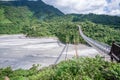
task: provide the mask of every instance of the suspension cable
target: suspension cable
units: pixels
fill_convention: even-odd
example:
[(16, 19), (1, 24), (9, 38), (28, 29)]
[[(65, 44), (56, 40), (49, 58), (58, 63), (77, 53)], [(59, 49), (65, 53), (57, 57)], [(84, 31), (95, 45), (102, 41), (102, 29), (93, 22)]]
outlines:
[(97, 49), (97, 50), (101, 50), (100, 51), (105, 53), (108, 54), (110, 53), (111, 46), (108, 45), (104, 43), (99, 42), (90, 38), (83, 34), (83, 33), (80, 26), (78, 24), (80, 34), (85, 41), (93, 47)]
[(68, 57), (67, 53), (68, 53), (69, 44), (67, 44), (66, 51), (65, 60), (67, 60), (67, 55)]
[(67, 44), (66, 44), (57, 58), (54, 64), (57, 64), (59, 60), (67, 46)]

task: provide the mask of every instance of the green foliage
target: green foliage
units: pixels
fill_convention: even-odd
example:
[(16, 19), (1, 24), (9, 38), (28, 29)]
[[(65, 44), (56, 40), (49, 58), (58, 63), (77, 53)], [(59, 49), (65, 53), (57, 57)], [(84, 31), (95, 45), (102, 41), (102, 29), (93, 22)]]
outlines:
[(62, 22), (62, 18), (59, 20), (58, 20), (54, 18), (55, 19), (51, 21), (50, 19), (50, 21), (48, 20), (44, 22), (43, 21), (38, 24), (39, 23), (35, 23), (34, 26), (27, 28), (27, 27), (24, 29), (22, 30), (26, 31), (25, 35), (26, 34), (29, 36), (38, 37), (51, 36), (55, 36), (59, 38), (59, 40), (63, 42), (64, 43), (85, 43), (83, 39), (80, 37), (78, 29), (77, 24), (81, 25), (84, 33), (89, 37), (99, 41), (102, 42), (106, 43), (110, 45), (111, 45), (111, 44), (113, 41), (120, 42), (120, 36), (119, 38), (120, 30), (118, 29), (116, 29), (111, 26), (99, 24), (96, 24), (89, 21), (83, 22), (76, 22), (78, 23), (74, 22), (74, 23), (70, 21), (66, 21), (65, 23), (64, 19), (64, 17)]
[(116, 16), (103, 15), (89, 14), (71, 14), (74, 16), (73, 21), (74, 22), (80, 22), (78, 21), (82, 22), (87, 21), (85, 20), (93, 22), (97, 24), (110, 25), (114, 25), (119, 26), (119, 29), (120, 27), (119, 24), (120, 26), (120, 17)]
[(19, 25), (9, 24), (0, 24), (0, 34), (16, 34), (21, 33), (22, 29), (23, 28)]
[(7, 76), (11, 79), (9, 80), (28, 80), (28, 77), (33, 75), (37, 74), (39, 65), (33, 65), (33, 67), (28, 70), (18, 69), (13, 71), (10, 67), (5, 68), (1, 69), (0, 70), (0, 80), (3, 80), (5, 76)]
[[(25, 7), (25, 6), (29, 8), (31, 12), (35, 13), (34, 14), (34, 18), (35, 17), (42, 20), (43, 19), (49, 17), (49, 18), (55, 16), (60, 16), (64, 15), (61, 11), (57, 9), (52, 6), (46, 4), (41, 0), (33, 1), (23, 0), (19, 0), (17, 1), (8, 1), (10, 2), (4, 1), (0, 1), (0, 5), (3, 5), (11, 7), (12, 5), (15, 9), (15, 7)], [(20, 13), (23, 14), (24, 14), (24, 12)], [(27, 15), (26, 13), (25, 15)]]
[(24, 7), (16, 7), (8, 6), (3, 7), (5, 8), (5, 13), (6, 17), (13, 23), (18, 24), (28, 23), (26, 22), (29, 21), (33, 14), (28, 8), (29, 7), (22, 6)]
[(88, 37), (92, 38), (101, 42), (107, 43), (107, 44), (111, 45), (113, 41), (120, 42), (120, 36), (119, 38), (120, 32), (120, 30), (119, 29), (115, 29), (111, 26), (99, 24), (96, 24), (89, 21), (85, 22), (83, 22), (80, 24), (82, 27), (83, 31)]
[(12, 7), (4, 6), (0, 6), (0, 34), (17, 34), (22, 32), (22, 28), (27, 25), (30, 24), (31, 19), (33, 14), (32, 13), (27, 7)]
[[(30, 1), (32, 2), (26, 1), (18, 1), (17, 3), (13, 1), (7, 2), (2, 2), (1, 0), (0, 7), (0, 34), (14, 34), (23, 33), (28, 36), (37, 37), (58, 37), (61, 42), (66, 43), (72, 43), (76, 44), (81, 43), (85, 43), (83, 39), (79, 36), (79, 32), (77, 26), (75, 26), (79, 24), (82, 25), (82, 28), (87, 36), (104, 43), (111, 44), (112, 42), (113, 41), (120, 42), (120, 36), (119, 38), (120, 32), (120, 28), (119, 24), (120, 20), (120, 17), (114, 16), (101, 15), (89, 14), (83, 15), (85, 14), (78, 14), (80, 15), (75, 14), (71, 14), (60, 16), (55, 16), (58, 15), (62, 15), (62, 13), (58, 10), (54, 8), (51, 6), (45, 4), (41, 1), (39, 0), (37, 1)], [(37, 5), (40, 4), (42, 5)], [(44, 8), (44, 12), (43, 10)]]
[(79, 33), (78, 28), (74, 23), (70, 22), (65, 22), (67, 23), (63, 22), (62, 24), (58, 24), (59, 26), (57, 29), (56, 35), (59, 39), (61, 41), (67, 43), (77, 43), (77, 45), (80, 41), (82, 44), (82, 40), (83, 41), (81, 37), (78, 36), (80, 36)]
[[(70, 60), (61, 62), (60, 64), (56, 65), (57, 66), (53, 68), (49, 68), (44, 70), (40, 72), (36, 75), (34, 75), (34, 78), (35, 76), (37, 77), (39, 74), (39, 78), (36, 78), (35, 79), (33, 78), (32, 80), (40, 80), (38, 79), (43, 80), (41, 79), (48, 80), (118, 80), (120, 79), (119, 75), (120, 75), (119, 69), (120, 71), (120, 64), (107, 62), (103, 60), (99, 57), (95, 57), (97, 58), (83, 58)], [(108, 72), (110, 73), (106, 73), (106, 71)], [(113, 67), (114, 65), (114, 69)], [(49, 72), (46, 72), (47, 71)]]
[(120, 80), (120, 65), (119, 63), (115, 63), (104, 61), (101, 57), (97, 56), (95, 57), (97, 58), (77, 58), (79, 59), (74, 58), (71, 60), (63, 61), (56, 65), (48, 67), (38, 70), (38, 66), (33, 66), (31, 69), (27, 70), (17, 69), (19, 70), (14, 70), (14, 71), (9, 68), (4, 69), (0, 69), (0, 74), (1, 74), (0, 76), (2, 79), (0, 79), (1, 80), (3, 80), (3, 78), (3, 77), (7, 75), (11, 80)]
[(14, 80), (29, 80), (25, 77), (21, 76), (16, 76), (12, 78), (9, 79)]
[(6, 17), (5, 14), (4, 8), (0, 8), (0, 24), (11, 23)]
[(5, 16), (4, 15), (4, 9), (1, 8), (0, 11), (0, 24), (3, 19), (4, 21)]

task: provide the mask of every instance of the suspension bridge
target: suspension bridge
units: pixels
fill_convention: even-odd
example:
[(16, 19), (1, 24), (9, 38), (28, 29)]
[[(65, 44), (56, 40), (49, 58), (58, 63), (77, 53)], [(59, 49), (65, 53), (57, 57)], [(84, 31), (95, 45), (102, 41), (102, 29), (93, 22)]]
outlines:
[(110, 56), (112, 61), (113, 61), (113, 59), (117, 61), (118, 62), (120, 62), (120, 46), (114, 42), (113, 42), (112, 46), (110, 46), (107, 44), (100, 42), (97, 41), (92, 39), (93, 38), (90, 38), (83, 34), (82, 30), (80, 25), (78, 25), (79, 29), (79, 32), (82, 37), (86, 42), (97, 50), (101, 52), (102, 53), (106, 54)]
[[(89, 37), (88, 37), (83, 33), (80, 25), (78, 25), (79, 31), (80, 36), (91, 46), (101, 53), (103, 55), (106, 57), (106, 55), (108, 59), (108, 57), (111, 58), (111, 61), (116, 60), (114, 61), (120, 62), (120, 46), (115, 43), (112, 44), (112, 46), (109, 45), (95, 40)], [(68, 48), (68, 45), (66, 44), (62, 51), (55, 62), (55, 64), (58, 62), (64, 51), (64, 50)], [(66, 51), (66, 56), (67, 54), (67, 49)]]
[(109, 55), (111, 48), (112, 47), (107, 44), (100, 42), (97, 41), (92, 39), (93, 38), (90, 38), (83, 34), (81, 27), (78, 25), (80, 34), (83, 39), (90, 45), (96, 49), (101, 52)]

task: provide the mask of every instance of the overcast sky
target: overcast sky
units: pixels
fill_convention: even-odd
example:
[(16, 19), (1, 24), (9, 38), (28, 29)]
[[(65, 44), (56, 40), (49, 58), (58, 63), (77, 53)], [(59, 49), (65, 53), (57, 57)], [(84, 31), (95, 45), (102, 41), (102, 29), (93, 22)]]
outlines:
[(89, 13), (102, 14), (116, 15), (120, 15), (120, 0), (41, 0), (44, 1), (46, 3), (54, 6), (60, 10), (65, 13), (80, 13), (85, 14)]
[[(60, 10), (66, 14), (69, 13), (74, 13), (87, 14), (89, 13), (102, 14), (115, 15), (119, 15), (120, 17), (120, 0), (41, 0), (48, 4), (52, 5)], [(5, 1), (11, 1), (9, 0), (2, 0)]]

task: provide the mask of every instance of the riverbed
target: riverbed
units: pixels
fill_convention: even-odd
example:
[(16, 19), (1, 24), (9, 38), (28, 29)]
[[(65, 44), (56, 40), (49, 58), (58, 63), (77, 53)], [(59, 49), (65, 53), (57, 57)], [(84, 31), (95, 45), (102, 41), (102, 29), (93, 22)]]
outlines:
[[(4, 68), (9, 66), (13, 68), (13, 69), (17, 69), (21, 68), (23, 69), (27, 69), (31, 68), (33, 64), (40, 64), (42, 68), (43, 67), (48, 66), (54, 64), (55, 64), (56, 61), (61, 52), (65, 46), (65, 44), (63, 44), (56, 38), (26, 38), (25, 35), (19, 34), (17, 35), (4, 35), (0, 36), (0, 68)], [(95, 50), (95, 49), (89, 46), (83, 44), (79, 44), (78, 46), (77, 44), (77, 52), (80, 57), (88, 56), (89, 57), (93, 57), (99, 54), (99, 52)], [(66, 59), (66, 57), (67, 55), (67, 59), (70, 59), (76, 55), (75, 46), (71, 44), (69, 44), (68, 50), (66, 55), (66, 49), (63, 53), (63, 54), (60, 59), (57, 63), (59, 63), (61, 61)]]

